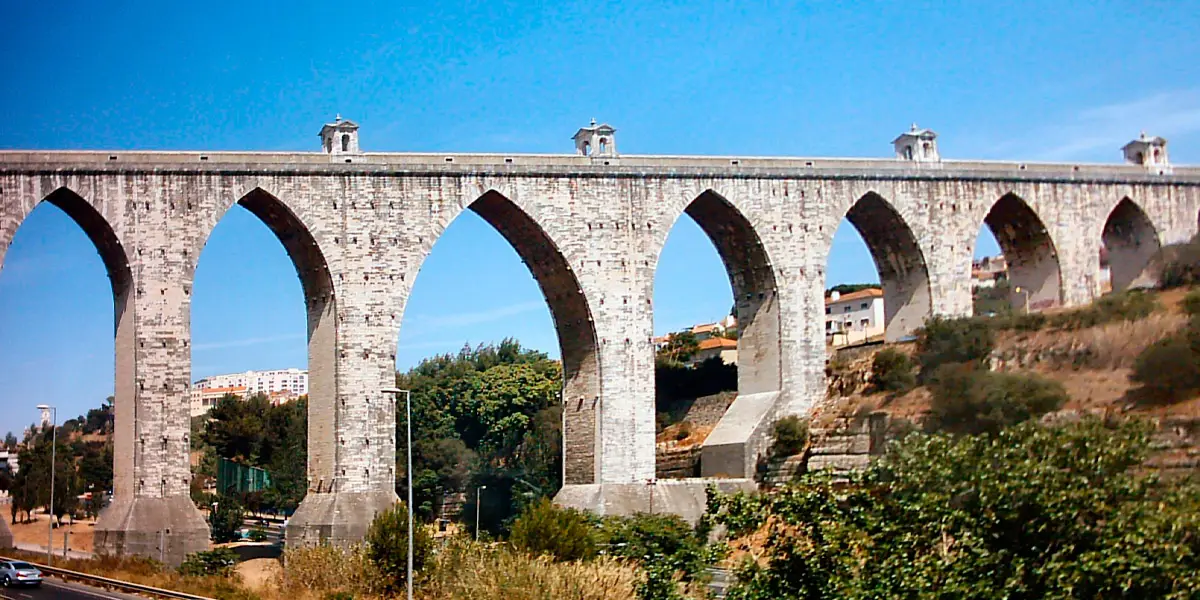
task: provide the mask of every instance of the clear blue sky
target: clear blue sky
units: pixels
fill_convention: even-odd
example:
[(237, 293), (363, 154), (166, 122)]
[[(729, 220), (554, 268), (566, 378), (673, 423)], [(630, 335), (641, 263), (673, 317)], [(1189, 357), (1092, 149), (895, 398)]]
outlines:
[[(570, 152), (569, 134), (593, 117), (619, 127), (620, 148), (627, 153), (889, 156), (891, 138), (914, 121), (937, 130), (943, 157), (1118, 161), (1118, 148), (1141, 129), (1169, 138), (1175, 163), (1200, 163), (1200, 16), (1194, 2), (1067, 2), (993, 3), (846, 2), (760, 8), (757, 3), (687, 2), (647, 9), (640, 3), (590, 2), (313, 3), (7, 2), (0, 45), (6, 76), (0, 79), (0, 148), (318, 150), (316, 131), (337, 112), (360, 123), (362, 148), (374, 151)], [(43, 205), (21, 227), (0, 274), (0, 430), (18, 430), (36, 418), (33, 404), (55, 402), (64, 417), (80, 414), (112, 393), (112, 303), (101, 262), (81, 232), (55, 208)], [(193, 377), (229, 371), (306, 365), (301, 290), (282, 248), (263, 225), (240, 209), (221, 222), (200, 259), (193, 301)], [(550, 316), (534, 282), (510, 248), (484, 223), (469, 213), (452, 224), (423, 267), (404, 318), (398, 365), (405, 369), (426, 356), (508, 336), (557, 356)], [(693, 223), (684, 221), (672, 232), (655, 280), (658, 333), (723, 317), (732, 300), (717, 254)], [(870, 256), (850, 226), (839, 229), (829, 267), (830, 283), (877, 280)]]

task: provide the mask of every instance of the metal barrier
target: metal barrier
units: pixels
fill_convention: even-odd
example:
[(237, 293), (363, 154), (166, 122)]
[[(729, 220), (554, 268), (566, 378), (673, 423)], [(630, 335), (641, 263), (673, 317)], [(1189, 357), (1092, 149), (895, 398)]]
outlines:
[(0, 560), (26, 562), (33, 565), (45, 574), (53, 575), (67, 581), (74, 581), (92, 586), (114, 591), (135, 593), (157, 598), (161, 598), (185, 600), (214, 600), (207, 597), (153, 587), (99, 576), (41, 564), (22, 559), (0, 556)]

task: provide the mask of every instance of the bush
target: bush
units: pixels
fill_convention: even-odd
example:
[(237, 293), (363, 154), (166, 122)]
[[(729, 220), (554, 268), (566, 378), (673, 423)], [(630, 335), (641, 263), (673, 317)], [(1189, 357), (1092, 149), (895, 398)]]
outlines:
[(547, 555), (561, 561), (585, 560), (595, 557), (597, 553), (597, 540), (591, 521), (587, 515), (575, 509), (557, 507), (548, 499), (544, 498), (530, 506), (514, 521), (509, 538), (510, 543), (517, 549), (537, 556)]
[(601, 524), (601, 536), (609, 554), (642, 562), (644, 567), (661, 566), (669, 576), (679, 571), (685, 580), (690, 580), (703, 571), (706, 565), (705, 540), (700, 536), (679, 516), (670, 514), (642, 514), (623, 517), (605, 517)]
[(932, 398), (930, 412), (924, 423), (926, 430), (960, 434), (997, 434), (1000, 430), (1058, 409), (1067, 401), (1068, 395), (1060, 383), (1031, 374), (995, 373), (964, 364), (945, 364), (938, 369), (931, 384)]
[(238, 560), (238, 555), (230, 548), (218, 548), (217, 549), (189, 554), (178, 569), (181, 574), (187, 576), (205, 576), (212, 575), (227, 576), (231, 575)]
[(908, 354), (893, 348), (887, 348), (875, 354), (872, 364), (870, 382), (876, 390), (890, 392), (904, 392), (915, 386), (915, 377), (913, 371), (913, 364)]
[(773, 456), (792, 456), (798, 454), (803, 450), (808, 438), (808, 423), (796, 415), (789, 415), (776, 421), (772, 428), (772, 443), (770, 451)]
[(1142, 385), (1133, 394), (1140, 402), (1152, 404), (1162, 404), (1174, 402), (1200, 390), (1200, 356), (1196, 353), (1200, 346), (1191, 341), (1200, 337), (1200, 327), (1194, 318), (1188, 332), (1169, 336), (1147, 347), (1136, 359), (1130, 379)]
[(888, 455), (848, 481), (835, 480), (829, 473), (811, 473), (777, 494), (715, 497), (708, 510), (714, 521), (760, 541), (753, 559), (740, 569), (727, 598), (751, 599), (786, 598), (857, 600), (881, 598), (969, 598), (983, 600), (1022, 598), (1146, 598), (1186, 600), (1200, 597), (1200, 559), (1195, 532), (1200, 530), (1200, 488), (1195, 482), (1164, 485), (1140, 468), (1149, 450), (1151, 428), (1135, 423), (1114, 428), (1089, 418), (1060, 428), (1027, 423), (991, 436), (912, 435), (892, 446)]
[(1184, 312), (1191, 317), (1195, 317), (1200, 316), (1200, 289), (1193, 290), (1186, 294), (1181, 303), (1181, 306)]
[(250, 541), (255, 542), (265, 542), (268, 537), (267, 533), (262, 528), (256, 527), (250, 531), (248, 535)]
[[(373, 566), (379, 579), (380, 587), (387, 592), (397, 592), (405, 587), (408, 555), (408, 518), (407, 509), (403, 502), (398, 502), (389, 509), (378, 514), (371, 523), (365, 539), (365, 556)], [(431, 549), (431, 541), (425, 529), (416, 524), (413, 543), (413, 568), (415, 573), (422, 568)]]
[(1168, 288), (1200, 284), (1200, 235), (1186, 243), (1170, 245), (1162, 249), (1161, 254), (1162, 267), (1159, 279), (1161, 287)]
[(370, 593), (374, 569), (366, 557), (364, 549), (361, 545), (346, 547), (319, 545), (290, 548), (284, 551), (281, 590), (285, 595), (293, 597), (307, 597), (309, 592)]
[(1075, 330), (1088, 328), (1112, 322), (1141, 320), (1158, 310), (1158, 304), (1153, 294), (1140, 290), (1127, 290), (1104, 296), (1089, 306), (1053, 315), (1049, 320), (1050, 325), (1065, 330)]
[(917, 345), (917, 360), (920, 366), (919, 381), (926, 382), (941, 365), (949, 363), (966, 363), (981, 366), (985, 364), (994, 346), (993, 334), (986, 322), (978, 319), (956, 318), (934, 316), (928, 320), (918, 334)]
[(242, 506), (235, 496), (223, 495), (216, 500), (217, 508), (211, 512), (210, 517), (211, 536), (213, 541), (217, 543), (226, 543), (235, 541), (240, 538), (239, 531), (243, 525), (245, 514)]

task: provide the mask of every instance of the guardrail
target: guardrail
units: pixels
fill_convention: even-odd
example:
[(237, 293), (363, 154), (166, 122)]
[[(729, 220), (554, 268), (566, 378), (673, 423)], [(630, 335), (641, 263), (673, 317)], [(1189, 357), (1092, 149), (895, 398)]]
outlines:
[(22, 559), (0, 556), (0, 560), (27, 562), (33, 565), (45, 574), (53, 575), (67, 581), (73, 581), (113, 591), (126, 592), (145, 595), (155, 598), (161, 598), (183, 600), (214, 600), (207, 597), (169, 590), (128, 582), (41, 564)]

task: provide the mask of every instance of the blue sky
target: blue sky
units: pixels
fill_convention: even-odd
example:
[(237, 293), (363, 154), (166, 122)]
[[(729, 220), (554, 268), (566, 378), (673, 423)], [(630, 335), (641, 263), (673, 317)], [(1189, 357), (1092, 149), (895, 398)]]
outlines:
[[(316, 131), (337, 112), (360, 123), (362, 148), (379, 151), (571, 152), (568, 136), (592, 117), (618, 126), (621, 150), (630, 153), (846, 156), (888, 156), (892, 137), (914, 121), (937, 130), (943, 157), (1116, 162), (1119, 147), (1142, 129), (1169, 138), (1175, 163), (1200, 163), (1200, 12), (1191, 2), (853, 3), (780, 4), (691, 2), (646, 4), (592, 2), (328, 3), (7, 2), (0, 48), (7, 74), (0, 81), (0, 149), (105, 149), (318, 150)], [(55, 208), (43, 205), (20, 228), (0, 274), (0, 430), (18, 430), (36, 418), (35, 403), (56, 403), (65, 418), (97, 404), (112, 391), (112, 303), (101, 261), (78, 228)], [(200, 259), (193, 301), (193, 375), (306, 364), (301, 290), (282, 247), (252, 215), (237, 209), (221, 222)], [(549, 314), (531, 277), (499, 235), (470, 213), (452, 224), (423, 267), (405, 315), (398, 364), (403, 369), (429, 355), (508, 336), (558, 355)], [(686, 218), (672, 232), (655, 280), (656, 331), (663, 332), (722, 317), (732, 303), (728, 282), (712, 245)], [(875, 281), (874, 264), (851, 227), (839, 228), (829, 266), (830, 282)]]

